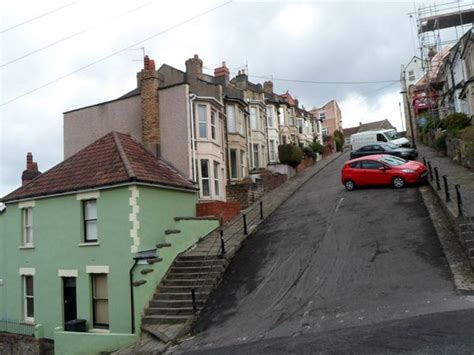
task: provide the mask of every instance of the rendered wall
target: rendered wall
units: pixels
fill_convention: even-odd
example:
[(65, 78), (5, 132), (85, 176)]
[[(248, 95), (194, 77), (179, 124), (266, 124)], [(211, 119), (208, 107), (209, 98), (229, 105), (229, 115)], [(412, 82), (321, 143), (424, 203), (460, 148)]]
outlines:
[(134, 96), (129, 98), (96, 105), (64, 113), (64, 159), (69, 157), (106, 134), (112, 131), (116, 131), (128, 134), (139, 141), (142, 141), (141, 113), (141, 105), (140, 96)]

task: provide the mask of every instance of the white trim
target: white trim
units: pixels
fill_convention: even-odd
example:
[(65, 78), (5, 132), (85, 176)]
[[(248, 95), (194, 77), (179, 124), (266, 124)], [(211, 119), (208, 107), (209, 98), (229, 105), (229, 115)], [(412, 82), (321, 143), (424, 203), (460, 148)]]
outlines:
[(110, 333), (110, 329), (95, 328), (91, 328), (87, 331), (90, 333)]
[(34, 244), (30, 243), (28, 244), (27, 244), (19, 246), (19, 249), (35, 249)]
[(90, 192), (79, 193), (76, 195), (76, 199), (78, 200), (82, 200), (97, 199), (100, 197), (100, 191), (92, 191)]
[(78, 277), (78, 270), (77, 270), (59, 269), (58, 272), (58, 277)]
[(35, 276), (35, 268), (19, 268), (19, 274), (23, 276)]
[(94, 265), (92, 266), (86, 266), (86, 273), (99, 274), (109, 274), (109, 266), (98, 266)]
[(25, 208), (35, 207), (35, 200), (30, 200), (22, 202), (21, 201), (18, 205), (18, 208), (22, 209)]
[[(69, 195), (78, 194), (78, 191), (85, 191), (83, 192), (91, 191), (104, 190), (118, 188), (131, 185), (144, 186), (155, 187), (170, 190), (175, 190), (179, 191), (195, 193), (199, 189), (193, 188), (183, 188), (172, 186), (160, 184), (156, 184), (143, 182), (125, 182), (127, 183), (122, 183), (114, 185), (106, 186), (92, 189), (88, 189), (59, 193), (47, 195), (43, 195), (35, 196), (35, 200)], [(5, 204), (21, 203), (21, 202), (30, 199), (28, 198), (22, 198), (18, 199), (5, 202)]]
[(131, 185), (133, 186), (129, 186), (130, 195), (129, 202), (129, 207), (131, 208), (131, 212), (129, 215), (129, 221), (133, 225), (131, 226), (129, 235), (131, 239), (132, 237), (131, 253), (136, 253), (140, 244), (140, 240), (139, 231), (140, 227), (139, 218), (139, 211), (140, 211), (138, 203), (137, 198), (139, 198), (139, 190), (136, 185)]

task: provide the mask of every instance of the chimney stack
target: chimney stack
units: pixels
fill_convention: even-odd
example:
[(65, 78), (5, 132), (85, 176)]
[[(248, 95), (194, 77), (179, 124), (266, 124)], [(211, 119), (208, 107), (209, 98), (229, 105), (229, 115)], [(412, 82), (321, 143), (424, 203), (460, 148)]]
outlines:
[(37, 163), (33, 161), (33, 157), (31, 152), (28, 152), (26, 158), (26, 170), (23, 171), (22, 176), (22, 185), (25, 185), (41, 174), (42, 173), (38, 170), (38, 166)]
[(142, 142), (144, 147), (158, 158), (160, 155), (161, 142), (160, 135), (159, 102), (159, 95), (158, 91), (159, 85), (159, 80), (154, 61), (145, 56), (144, 59), (144, 68), (137, 75), (138, 87), (140, 88), (142, 128)]
[(230, 72), (224, 60), (221, 67), (215, 68), (214, 72), (214, 76), (216, 80), (216, 82), (223, 85), (224, 86), (228, 86), (229, 82), (230, 74)]
[(263, 84), (263, 90), (267, 93), (273, 93), (273, 82), (271, 81), (265, 81)]
[(203, 61), (199, 58), (197, 54), (195, 54), (193, 58), (189, 58), (185, 63), (186, 67), (186, 76), (188, 81), (192, 80), (201, 79), (202, 79), (203, 69)]

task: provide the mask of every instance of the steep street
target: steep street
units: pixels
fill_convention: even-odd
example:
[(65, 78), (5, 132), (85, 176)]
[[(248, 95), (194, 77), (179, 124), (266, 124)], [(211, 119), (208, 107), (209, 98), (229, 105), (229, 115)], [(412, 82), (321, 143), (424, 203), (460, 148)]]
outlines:
[[(474, 303), (469, 298), (456, 293), (447, 263), (428, 213), (417, 187), (410, 187), (399, 190), (388, 188), (372, 188), (346, 192), (339, 179), (344, 157), (328, 166), (310, 180), (263, 223), (255, 234), (250, 237), (231, 263), (221, 284), (213, 295), (196, 326), (196, 335), (170, 351), (242, 352), (338, 351), (391, 351), (425, 349), (466, 350), (466, 342), (473, 342), (474, 319), (470, 310), (457, 318), (455, 311), (474, 307)], [(463, 345), (456, 348), (455, 339), (464, 339)]]

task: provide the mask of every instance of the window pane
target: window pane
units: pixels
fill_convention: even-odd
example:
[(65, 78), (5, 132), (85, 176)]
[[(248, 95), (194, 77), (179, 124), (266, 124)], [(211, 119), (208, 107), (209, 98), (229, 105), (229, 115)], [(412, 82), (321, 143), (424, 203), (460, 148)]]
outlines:
[(214, 110), (211, 115), (211, 138), (215, 140), (217, 135), (216, 132), (216, 113)]
[(85, 240), (88, 241), (94, 240), (94, 241), (98, 239), (97, 226), (97, 221), (93, 220), (94, 221), (86, 221), (85, 225), (86, 229), (86, 231)]
[(237, 156), (236, 152), (238, 152), (234, 149), (231, 149), (230, 152), (231, 170), (231, 178), (237, 178)]
[(219, 163), (215, 162), (214, 163), (214, 183), (215, 195), (219, 195), (220, 194), (219, 179)]
[(84, 202), (85, 210), (85, 219), (88, 220), (92, 220), (97, 219), (97, 209), (96, 200), (90, 200)]
[(199, 136), (202, 138), (207, 138), (207, 107), (204, 105), (198, 105), (198, 109), (199, 129)]
[(33, 242), (33, 231), (31, 227), (25, 227), (24, 234), (25, 232), (25, 238), (24, 243), (27, 244), (32, 244)]
[(34, 299), (29, 297), (27, 298), (26, 299), (26, 317), (30, 318), (34, 318)]
[(108, 307), (108, 300), (95, 300), (95, 323), (98, 324), (105, 324), (105, 325), (109, 324)]
[(235, 132), (235, 108), (232, 104), (231, 106), (227, 106), (227, 128), (229, 132)]
[(32, 208), (27, 208), (24, 210), (25, 214), (25, 225), (28, 226), (32, 226), (33, 220), (32, 212)]
[(93, 276), (94, 298), (97, 299), (106, 299), (108, 298), (107, 285), (107, 275), (105, 274), (96, 274), (94, 275)]
[(251, 107), (250, 110), (251, 128), (252, 129), (256, 130), (257, 128), (258, 123), (257, 120), (257, 109), (255, 107)]
[(33, 281), (33, 277), (31, 276), (25, 276), (25, 295), (28, 296), (33, 296), (34, 294)]
[(203, 178), (207, 178), (209, 177), (208, 164), (208, 160), (203, 160), (205, 159), (201, 160), (201, 177)]
[(254, 162), (254, 168), (258, 168), (259, 166), (259, 153), (258, 148), (259, 148), (258, 144), (254, 144), (253, 146)]

